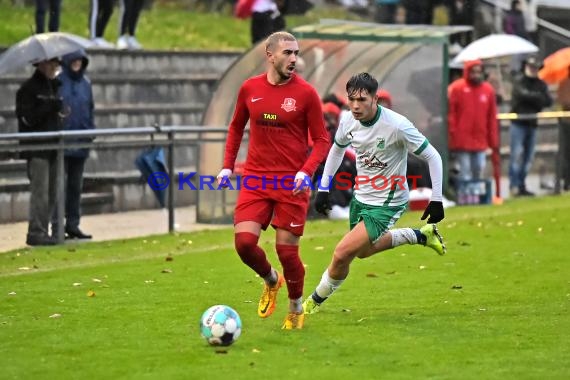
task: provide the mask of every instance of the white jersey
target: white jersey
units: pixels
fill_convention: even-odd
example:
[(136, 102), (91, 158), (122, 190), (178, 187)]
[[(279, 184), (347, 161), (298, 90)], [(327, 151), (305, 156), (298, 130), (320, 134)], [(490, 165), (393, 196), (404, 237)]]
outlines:
[(356, 153), (357, 175), (361, 178), (355, 186), (354, 190), (355, 198), (364, 204), (391, 206), (402, 205), (408, 201), (408, 189), (406, 177), (408, 151), (418, 155), (429, 145), (428, 141), (407, 118), (389, 109), (379, 106), (375, 119), (365, 124), (355, 120), (352, 114), (346, 114), (340, 121), (334, 141), (340, 147), (352, 146)]

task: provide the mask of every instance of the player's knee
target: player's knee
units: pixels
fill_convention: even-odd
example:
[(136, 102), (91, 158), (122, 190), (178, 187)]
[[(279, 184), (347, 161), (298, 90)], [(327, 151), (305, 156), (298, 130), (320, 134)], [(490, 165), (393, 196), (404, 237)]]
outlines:
[(259, 238), (257, 235), (247, 232), (241, 232), (235, 234), (235, 238), (234, 242), (235, 244), (235, 248), (238, 254), (242, 257), (247, 254), (254, 251), (258, 243)]
[(356, 255), (353, 252), (337, 247), (334, 252), (333, 257), (333, 265), (340, 266), (346, 266), (350, 265), (350, 264)]

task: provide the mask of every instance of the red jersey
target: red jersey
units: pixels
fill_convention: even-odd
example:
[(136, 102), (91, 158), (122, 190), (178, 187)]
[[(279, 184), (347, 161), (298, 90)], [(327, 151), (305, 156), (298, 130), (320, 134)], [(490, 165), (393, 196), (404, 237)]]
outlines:
[[(325, 127), (320, 98), (313, 87), (295, 73), (287, 83), (280, 85), (273, 85), (268, 82), (266, 73), (247, 79), (240, 88), (234, 113), (230, 126), (225, 149), (224, 168), (234, 169), (235, 162), (247, 122), (250, 121), (250, 137), (247, 157), (244, 169), (244, 175), (269, 176), (295, 175), (299, 170), (311, 176), (326, 156), (329, 148), (328, 134)], [(309, 133), (314, 143), (313, 148), (309, 155)]]

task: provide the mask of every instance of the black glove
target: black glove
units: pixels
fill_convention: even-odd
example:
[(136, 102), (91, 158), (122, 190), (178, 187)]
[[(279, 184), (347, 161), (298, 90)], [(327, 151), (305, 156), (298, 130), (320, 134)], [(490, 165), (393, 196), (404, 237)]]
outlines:
[(327, 215), (329, 210), (331, 210), (332, 207), (330, 201), (330, 196), (329, 192), (322, 191), (318, 191), (315, 200), (314, 204), (315, 206), (315, 210), (319, 213), (326, 215)]
[(429, 216), (427, 223), (437, 223), (444, 219), (444, 210), (443, 205), (441, 201), (430, 201), (423, 214), (421, 220), (425, 219)]

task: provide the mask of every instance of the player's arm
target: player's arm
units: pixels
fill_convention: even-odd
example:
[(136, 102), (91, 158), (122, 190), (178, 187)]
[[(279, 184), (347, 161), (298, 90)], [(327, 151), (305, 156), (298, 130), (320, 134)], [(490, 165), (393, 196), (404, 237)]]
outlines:
[(233, 116), (230, 124), (225, 147), (224, 160), (223, 167), (217, 177), (218, 184), (227, 181), (227, 178), (233, 173), (236, 158), (240, 147), (246, 125), (249, 118), (249, 113), (246, 102), (247, 98), (246, 92), (243, 85), (242, 86), (239, 91)]
[(441, 156), (438, 152), (420, 132), (408, 121), (401, 129), (407, 144), (408, 150), (428, 163), (432, 187), (432, 195), (430, 201), (423, 214), (421, 220), (425, 219), (429, 216), (427, 223), (437, 223), (444, 218), (442, 186), (443, 180), (443, 168)]

